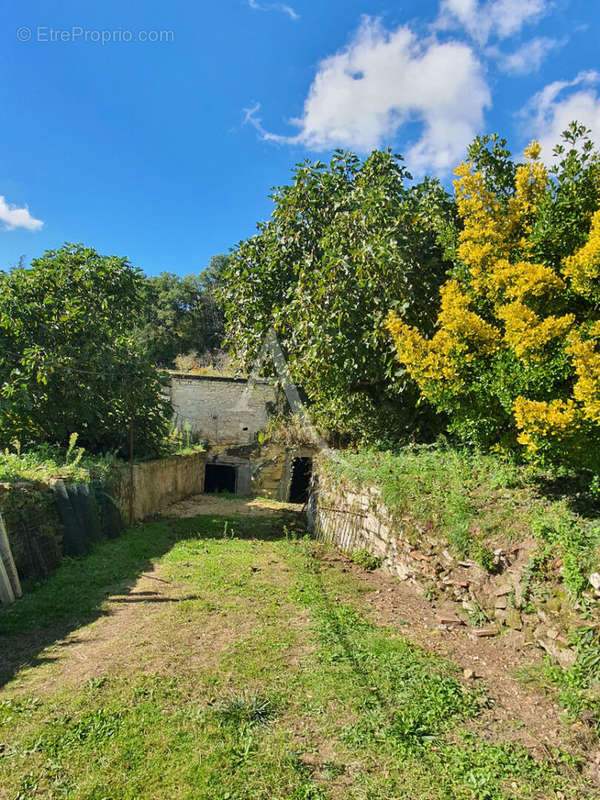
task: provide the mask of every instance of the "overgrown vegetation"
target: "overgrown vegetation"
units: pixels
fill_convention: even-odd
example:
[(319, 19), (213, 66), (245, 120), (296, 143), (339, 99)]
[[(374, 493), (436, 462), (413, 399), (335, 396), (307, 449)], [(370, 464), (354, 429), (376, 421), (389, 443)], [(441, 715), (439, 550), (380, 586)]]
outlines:
[(360, 549), (351, 554), (350, 559), (356, 564), (368, 571), (372, 571), (379, 568), (381, 565), (381, 559), (373, 555), (364, 549)]
[(496, 456), (441, 446), (414, 446), (396, 452), (364, 451), (354, 452), (346, 451), (338, 458), (324, 459), (322, 468), (358, 486), (367, 485), (381, 488), (383, 502), (398, 519), (404, 520), (403, 530), (418, 543), (424, 530), (431, 526), (451, 546), (457, 556), (473, 558), (492, 572), (494, 568), (493, 551), (499, 541), (527, 539), (533, 532), (539, 542), (538, 571), (550, 560), (561, 559), (561, 580), (574, 601), (581, 599), (584, 591), (590, 590), (589, 576), (600, 564), (600, 514), (594, 516), (588, 504), (586, 517), (572, 509), (569, 500), (542, 496), (548, 476)]
[(388, 323), (402, 365), (417, 382), (423, 395), (449, 416), (450, 430), (471, 444), (498, 445), (511, 451), (524, 449), (531, 458), (547, 463), (566, 464), (598, 474), (600, 470), (600, 356), (597, 347), (600, 325), (598, 310), (600, 267), (600, 158), (585, 127), (573, 123), (563, 135), (563, 144), (555, 149), (556, 165), (550, 172), (540, 159), (541, 148), (535, 141), (525, 150), (526, 163), (514, 164), (504, 142), (496, 137), (479, 138), (469, 150), (469, 159), (456, 169), (455, 193), (461, 224), (453, 270), (441, 289), (435, 334), (430, 336), (427, 329), (392, 311)]
[[(468, 159), (457, 167), (454, 199), (432, 178), (407, 188), (408, 174), (399, 157), (377, 150), (362, 162), (353, 154), (337, 151), (330, 164), (305, 162), (297, 166), (291, 184), (274, 189), (272, 219), (260, 225), (257, 235), (239, 244), (226, 268), (222, 294), (225, 305), (226, 340), (243, 368), (251, 367), (270, 328), (276, 330), (293, 378), (305, 390), (314, 421), (332, 444), (367, 443), (371, 446), (431, 440), (442, 428), (465, 443), (525, 455), (544, 464), (566, 464), (586, 473), (589, 481), (600, 471), (600, 357), (596, 347), (600, 329), (597, 307), (600, 270), (600, 157), (585, 126), (572, 122), (554, 152), (554, 167), (546, 168), (536, 141), (526, 149), (524, 163), (516, 163), (500, 136), (477, 137), (468, 150)], [(394, 343), (400, 368), (393, 361), (390, 338)], [(441, 414), (431, 414), (431, 402)]]
[[(149, 279), (124, 258), (102, 255), (83, 245), (66, 244), (58, 250), (48, 251), (25, 268), (22, 264), (8, 272), (0, 272), (0, 449), (9, 451), (1, 461), (5, 476), (23, 477), (33, 470), (35, 478), (59, 468), (69, 477), (83, 477), (88, 467), (101, 469), (113, 459), (109, 452), (129, 459), (132, 440), (135, 458), (149, 458), (178, 450), (178, 444), (170, 430), (171, 408), (162, 395), (167, 376), (154, 365), (172, 366), (177, 356), (191, 351), (210, 354), (214, 361), (223, 336), (222, 310), (216, 293), (229, 257), (216, 256), (202, 276), (177, 277), (168, 273)], [(87, 450), (80, 467), (61, 460), (72, 432), (77, 430), (80, 444)]]
[[(78, 434), (72, 434), (66, 447), (56, 444), (41, 444), (23, 450), (19, 442), (13, 442), (12, 448), (6, 448), (0, 452), (0, 482), (11, 482), (25, 480), (42, 482), (57, 478), (73, 482), (88, 482), (92, 480), (106, 480), (115, 468), (128, 462), (114, 453), (96, 454), (88, 452), (82, 447), (77, 446)], [(157, 449), (152, 455), (158, 456), (181, 455), (189, 455), (204, 451), (204, 444), (199, 442), (188, 426), (180, 430), (171, 425), (165, 438), (157, 445)], [(136, 462), (144, 459), (137, 457)]]
[[(594, 795), (577, 757), (557, 750), (537, 761), (515, 742), (485, 740), (471, 728), (488, 703), (484, 687), (466, 688), (457, 667), (407, 642), (396, 629), (381, 628), (366, 619), (363, 584), (338, 568), (323, 568), (320, 548), (300, 537), (284, 536), (283, 524), (272, 519), (203, 517), (189, 520), (165, 520), (134, 528), (120, 539), (102, 542), (90, 557), (65, 563), (47, 583), (0, 615), (4, 654), (23, 641), (16, 633), (35, 629), (40, 662), (35, 674), (23, 670), (0, 694), (0, 784), (9, 797), (131, 800), (170, 797), (219, 800), (387, 800), (391, 797), (419, 797), (435, 800), (536, 800), (540, 797), (586, 800)], [(63, 670), (73, 648), (62, 648), (58, 663), (42, 647), (78, 628), (81, 643), (94, 636), (95, 626), (114, 624), (115, 614), (105, 615), (112, 595), (130, 591), (132, 580), (154, 562), (169, 602), (154, 603), (158, 589), (138, 597), (122, 633), (119, 657), (86, 664), (82, 678)], [(152, 623), (135, 638), (135, 627), (149, 617)], [(81, 629), (102, 614), (104, 619)]]
[(0, 272), (0, 447), (10, 447), (15, 439), (25, 448), (45, 443), (67, 446), (70, 434), (78, 432), (82, 446), (94, 453), (115, 452), (127, 455), (131, 434), (136, 454), (147, 455), (158, 452), (169, 425), (170, 407), (162, 396), (163, 380), (131, 333), (140, 319), (144, 278), (123, 258), (104, 256), (82, 245), (65, 245), (59, 250), (49, 251), (26, 267), (20, 266), (7, 273)]
[(211, 257), (207, 270), (198, 275), (190, 274), (182, 277), (168, 272), (146, 278), (144, 282), (139, 337), (152, 362), (167, 368), (190, 362), (192, 366), (201, 361), (223, 360), (221, 349), (224, 332), (222, 305), (217, 295), (230, 257), (225, 254)]
[(52, 478), (57, 478), (77, 482), (87, 482), (92, 479), (106, 479), (116, 464), (121, 463), (114, 454), (93, 455), (86, 452), (84, 448), (76, 446), (78, 435), (72, 434), (67, 449), (59, 445), (43, 444), (22, 451), (20, 443), (14, 441), (12, 449), (6, 448), (0, 455), (0, 481), (12, 482), (22, 480), (38, 481), (42, 482)]
[(292, 378), (301, 385), (312, 407), (314, 421), (339, 442), (361, 438), (402, 437), (414, 435), (418, 428), (427, 436), (434, 422), (425, 405), (419, 403), (415, 384), (395, 366), (393, 350), (383, 326), (390, 302), (417, 323), (429, 328), (433, 322), (430, 312), (449, 266), (437, 237), (451, 221), (455, 205), (437, 180), (429, 179), (407, 187), (410, 176), (400, 157), (376, 150), (362, 162), (355, 154), (337, 151), (329, 165), (307, 161), (296, 166), (291, 184), (274, 189), (272, 219), (259, 225), (259, 234), (237, 245), (226, 271), (223, 288), (228, 343), (242, 368), (250, 370), (270, 328), (274, 328), (285, 355)]
[(555, 693), (561, 705), (566, 711), (568, 721), (576, 726), (581, 726), (582, 720), (593, 728), (600, 737), (600, 633), (597, 625), (590, 623), (571, 632), (570, 643), (575, 649), (578, 657), (574, 665), (566, 669), (547, 658), (542, 666), (519, 669), (518, 673), (524, 684), (532, 684)]

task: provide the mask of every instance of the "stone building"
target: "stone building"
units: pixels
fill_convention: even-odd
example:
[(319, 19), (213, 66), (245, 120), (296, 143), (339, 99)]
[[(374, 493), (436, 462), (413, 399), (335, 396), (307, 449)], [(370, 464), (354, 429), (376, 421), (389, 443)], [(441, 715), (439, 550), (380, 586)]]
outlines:
[(244, 378), (211, 377), (181, 373), (171, 373), (170, 400), (175, 412), (175, 421), (179, 428), (188, 425), (192, 433), (213, 446), (240, 446), (255, 443), (258, 433), (265, 430), (269, 417), (275, 412), (279, 399), (279, 393), (272, 383), (262, 380), (251, 384)]
[(272, 382), (261, 380), (251, 383), (245, 379), (191, 375), (186, 373), (171, 373), (170, 400), (174, 409), (176, 425), (182, 430), (186, 429), (206, 443), (208, 452), (206, 464), (205, 492), (225, 491), (240, 495), (258, 495), (291, 502), (305, 502), (312, 468), (312, 457), (316, 449), (307, 445), (286, 446), (272, 442), (265, 442), (263, 436), (271, 416), (286, 407), (285, 399)]

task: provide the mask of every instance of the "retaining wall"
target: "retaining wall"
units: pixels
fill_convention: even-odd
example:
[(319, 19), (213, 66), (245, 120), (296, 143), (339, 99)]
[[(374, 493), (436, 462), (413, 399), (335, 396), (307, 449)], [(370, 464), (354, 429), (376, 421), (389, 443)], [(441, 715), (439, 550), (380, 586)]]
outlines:
[(180, 430), (188, 425), (191, 432), (212, 445), (239, 446), (247, 445), (256, 441), (258, 432), (265, 430), (269, 417), (275, 409), (278, 401), (278, 392), (273, 384), (263, 381), (249, 382), (245, 379), (223, 378), (171, 373), (170, 400), (174, 410), (176, 422)]
[(395, 517), (384, 504), (379, 489), (366, 486), (355, 486), (333, 475), (322, 461), (317, 461), (308, 511), (309, 528), (317, 538), (329, 542), (344, 552), (351, 554), (363, 550), (380, 559), (382, 569), (401, 580), (412, 584), (416, 591), (427, 596), (437, 609), (438, 620), (442, 626), (473, 625), (482, 610), (488, 618), (473, 630), (476, 635), (493, 635), (503, 626), (522, 632), (525, 639), (535, 642), (563, 667), (572, 667), (577, 655), (569, 645), (568, 632), (585, 624), (566, 597), (564, 587), (549, 580), (546, 589), (547, 599), (524, 603), (524, 595), (531, 558), (539, 547), (534, 539), (506, 543), (493, 552), (493, 569), (491, 573), (471, 559), (460, 560), (451, 551), (443, 534), (433, 526), (408, 517)]
[(64, 551), (63, 530), (56, 507), (54, 494), (51, 487), (45, 484), (32, 482), (20, 482), (15, 484), (7, 483), (0, 484), (0, 511), (5, 522), (12, 553), (20, 579), (37, 579), (45, 577), (58, 566)]
[(155, 515), (168, 505), (190, 496), (202, 493), (204, 488), (206, 453), (198, 453), (157, 460), (118, 468), (106, 483), (66, 483), (58, 479), (48, 483), (32, 482), (6, 483), (0, 484), (0, 513), (5, 521), (12, 553), (21, 579), (44, 579), (59, 565), (63, 555), (80, 556), (90, 551), (98, 539), (118, 535), (123, 526)]
[(402, 580), (412, 580), (436, 574), (429, 569), (427, 562), (417, 555), (419, 551), (403, 534), (401, 525), (395, 520), (381, 500), (381, 491), (373, 487), (354, 487), (343, 481), (337, 480), (321, 469), (315, 472), (309, 510), (309, 525), (316, 537), (331, 543), (343, 552), (350, 553), (363, 550), (380, 559), (384, 570)]
[(205, 473), (206, 453), (196, 453), (191, 455), (177, 456), (136, 464), (132, 470), (128, 467), (119, 468), (119, 476), (114, 487), (114, 497), (124, 520), (131, 522), (139, 521), (155, 515), (168, 505), (190, 496), (203, 493)]

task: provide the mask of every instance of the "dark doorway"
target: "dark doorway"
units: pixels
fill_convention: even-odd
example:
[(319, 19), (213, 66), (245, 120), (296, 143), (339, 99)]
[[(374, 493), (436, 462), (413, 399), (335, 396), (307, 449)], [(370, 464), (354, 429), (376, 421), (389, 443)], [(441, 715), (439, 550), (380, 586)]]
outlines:
[(235, 495), (236, 489), (236, 470), (233, 466), (213, 464), (207, 464), (205, 471), (205, 485), (204, 489), (205, 493), (211, 493), (228, 492)]
[(290, 488), (289, 502), (305, 504), (308, 500), (310, 484), (312, 473), (312, 458), (299, 457), (293, 460), (292, 469), (292, 476)]

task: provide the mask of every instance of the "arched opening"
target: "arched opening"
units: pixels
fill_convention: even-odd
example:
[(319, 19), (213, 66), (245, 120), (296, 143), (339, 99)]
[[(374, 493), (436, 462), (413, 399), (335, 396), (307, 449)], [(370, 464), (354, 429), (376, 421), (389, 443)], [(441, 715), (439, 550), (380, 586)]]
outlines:
[(308, 500), (310, 485), (312, 474), (312, 458), (299, 457), (294, 459), (292, 466), (292, 473), (289, 496), (289, 502), (305, 504)]

